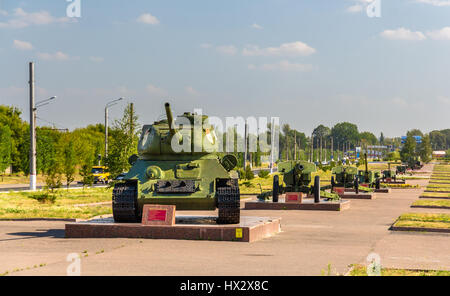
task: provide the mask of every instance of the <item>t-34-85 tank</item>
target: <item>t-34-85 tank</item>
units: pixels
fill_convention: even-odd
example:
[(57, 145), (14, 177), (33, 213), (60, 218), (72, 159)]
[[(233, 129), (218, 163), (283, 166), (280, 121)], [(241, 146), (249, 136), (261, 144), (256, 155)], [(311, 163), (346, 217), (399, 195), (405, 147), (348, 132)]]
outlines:
[[(217, 153), (219, 143), (213, 128), (209, 126), (208, 117), (187, 113), (178, 117), (177, 121), (183, 122), (179, 130), (175, 129), (170, 104), (165, 104), (167, 120), (162, 120), (143, 127), (138, 146), (139, 155), (130, 158), (131, 168), (122, 181), (116, 184), (113, 191), (113, 214), (115, 222), (140, 222), (144, 204), (175, 205), (177, 210), (214, 210), (218, 208), (217, 224), (235, 224), (240, 222), (240, 194), (237, 173), (233, 170), (237, 163), (237, 159), (232, 155), (227, 155), (220, 159)], [(180, 150), (181, 146), (191, 148)]]

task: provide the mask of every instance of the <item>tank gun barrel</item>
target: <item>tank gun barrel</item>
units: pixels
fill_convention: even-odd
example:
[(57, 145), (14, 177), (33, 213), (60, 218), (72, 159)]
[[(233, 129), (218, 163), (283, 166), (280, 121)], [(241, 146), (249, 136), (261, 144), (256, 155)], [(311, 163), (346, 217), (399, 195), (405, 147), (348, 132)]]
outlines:
[(169, 128), (171, 133), (174, 134), (176, 133), (176, 129), (175, 131), (173, 124), (174, 126), (174, 121), (171, 109), (169, 103), (165, 103), (165, 108), (168, 122)]

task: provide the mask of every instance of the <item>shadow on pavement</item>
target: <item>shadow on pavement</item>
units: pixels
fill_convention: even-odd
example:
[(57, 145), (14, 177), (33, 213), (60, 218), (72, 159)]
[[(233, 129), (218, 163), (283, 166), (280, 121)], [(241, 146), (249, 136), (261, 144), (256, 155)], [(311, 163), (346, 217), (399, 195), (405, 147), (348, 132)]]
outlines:
[(0, 239), (0, 241), (19, 240), (23, 239), (40, 238), (46, 237), (57, 238), (64, 238), (65, 236), (65, 230), (63, 229), (45, 229), (39, 230), (39, 229), (35, 232), (23, 232), (9, 233), (6, 235), (17, 236), (19, 237), (17, 238), (5, 239)]

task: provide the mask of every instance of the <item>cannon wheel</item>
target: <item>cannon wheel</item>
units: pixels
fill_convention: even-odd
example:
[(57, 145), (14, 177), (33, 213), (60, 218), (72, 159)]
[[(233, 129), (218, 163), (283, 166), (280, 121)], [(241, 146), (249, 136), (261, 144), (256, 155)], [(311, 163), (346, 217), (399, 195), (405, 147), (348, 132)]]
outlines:
[(332, 175), (331, 180), (331, 181), (332, 188), (333, 190), (336, 185), (334, 175), (333, 177)]
[(378, 191), (380, 188), (380, 179), (377, 179), (376, 181), (376, 185), (375, 186)]
[(314, 202), (316, 203), (320, 203), (320, 176), (315, 176), (314, 185)]
[(359, 182), (358, 178), (355, 178), (354, 183), (355, 190), (356, 194), (359, 194)]
[(280, 189), (279, 182), (279, 176), (277, 175), (275, 175), (273, 181), (273, 202), (278, 202)]

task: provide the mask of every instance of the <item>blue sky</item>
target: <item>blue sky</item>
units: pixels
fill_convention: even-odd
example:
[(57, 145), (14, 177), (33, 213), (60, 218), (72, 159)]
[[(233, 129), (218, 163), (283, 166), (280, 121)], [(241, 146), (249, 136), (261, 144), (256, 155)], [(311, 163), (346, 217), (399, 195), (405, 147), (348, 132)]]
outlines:
[[(103, 122), (103, 108), (108, 101), (122, 96), (135, 103), (141, 123), (151, 123), (164, 112), (163, 103), (169, 99), (176, 113), (202, 108), (206, 114), (221, 116), (276, 116), (293, 127), (308, 134), (320, 123), (331, 126), (338, 122), (349, 121), (358, 124), (361, 130), (398, 137), (409, 129), (419, 128), (425, 131), (449, 128), (450, 88), (450, 0), (381, 0), (381, 18), (369, 18), (366, 12), (367, 0), (238, 0), (216, 1), (201, 0), (157, 1), (81, 0), (81, 18), (66, 18), (66, 0), (0, 0), (0, 104), (16, 105), (22, 109), (27, 119), (27, 63), (35, 60), (38, 100), (57, 95), (59, 100), (39, 110), (39, 117), (71, 129), (91, 123)], [(112, 119), (120, 116), (123, 104), (110, 109)]]

